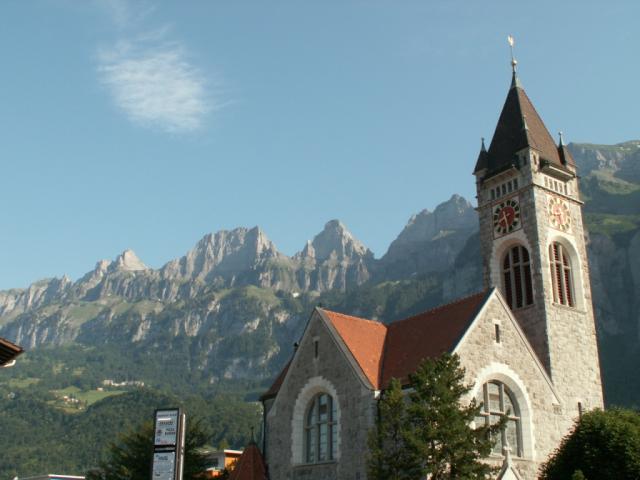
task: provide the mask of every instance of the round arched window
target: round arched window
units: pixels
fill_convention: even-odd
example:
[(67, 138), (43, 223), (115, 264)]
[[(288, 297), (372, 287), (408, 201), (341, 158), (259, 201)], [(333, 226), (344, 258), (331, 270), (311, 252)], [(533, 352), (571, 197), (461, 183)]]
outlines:
[(316, 463), (330, 461), (336, 459), (337, 447), (337, 421), (336, 406), (333, 398), (324, 392), (315, 396), (308, 405), (304, 429), (305, 459), (307, 463)]
[(495, 443), (492, 453), (497, 454), (502, 454), (506, 446), (509, 447), (512, 455), (520, 457), (523, 455), (522, 440), (522, 429), (520, 411), (514, 395), (506, 385), (501, 382), (496, 381), (492, 381), (484, 384), (476, 399), (478, 403), (483, 405), (479, 414), (475, 421), (477, 426), (489, 425), (493, 425), (499, 422), (502, 417), (506, 417), (507, 419), (505, 428), (500, 433), (496, 434)]

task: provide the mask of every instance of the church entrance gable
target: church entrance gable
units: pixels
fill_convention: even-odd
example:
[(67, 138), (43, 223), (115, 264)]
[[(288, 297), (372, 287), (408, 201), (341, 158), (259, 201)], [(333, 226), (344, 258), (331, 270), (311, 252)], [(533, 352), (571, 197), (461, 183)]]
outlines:
[[(375, 403), (373, 390), (365, 385), (323, 318), (316, 310), (311, 317), (276, 397), (266, 416), (266, 455), (270, 470), (271, 478), (298, 478), (313, 479), (365, 477), (365, 460), (362, 448), (366, 443), (367, 432), (373, 424)], [(327, 472), (336, 472), (328, 477)]]
[(507, 415), (509, 419), (506, 429), (499, 439), (490, 459), (497, 466), (502, 464), (507, 448), (513, 461), (513, 465), (523, 474), (523, 478), (535, 478), (539, 464), (550, 454), (560, 441), (563, 430), (558, 427), (563, 421), (561, 401), (542, 365), (498, 290), (494, 290), (455, 349), (466, 371), (466, 381), (474, 386), (468, 396), (469, 402), (473, 398), (484, 405), (477, 422), (492, 421), (501, 415)]

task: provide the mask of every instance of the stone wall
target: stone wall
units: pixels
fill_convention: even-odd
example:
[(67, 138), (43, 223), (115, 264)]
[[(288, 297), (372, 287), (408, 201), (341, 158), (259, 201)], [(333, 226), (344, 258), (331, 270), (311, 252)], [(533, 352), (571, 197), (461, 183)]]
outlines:
[[(374, 392), (365, 385), (336, 341), (322, 317), (316, 312), (312, 316), (285, 380), (273, 402), (267, 403), (266, 456), (271, 480), (290, 480), (294, 479), (317, 480), (364, 480), (366, 476), (366, 455), (367, 435), (374, 422), (375, 416)], [(338, 451), (336, 460), (319, 464), (305, 464), (303, 460), (303, 427), (302, 420), (309, 400), (320, 391), (331, 394), (338, 403)], [(318, 341), (318, 356), (316, 359), (314, 341)]]
[[(467, 401), (475, 397), (485, 383), (494, 379), (503, 383), (515, 394), (518, 403), (522, 426), (521, 437), (523, 451), (521, 457), (517, 457), (516, 446), (512, 446), (512, 458), (523, 479), (530, 480), (536, 479), (539, 466), (557, 446), (572, 424), (572, 418), (564, 411), (562, 404), (541, 364), (537, 359), (532, 349), (528, 347), (523, 332), (509, 315), (506, 304), (499, 298), (496, 291), (490, 298), (471, 329), (465, 335), (456, 350), (466, 371), (466, 382), (474, 385)], [(503, 455), (490, 456), (489, 461), (496, 465), (502, 465)], [(496, 324), (500, 327), (500, 342), (498, 343), (495, 336)]]

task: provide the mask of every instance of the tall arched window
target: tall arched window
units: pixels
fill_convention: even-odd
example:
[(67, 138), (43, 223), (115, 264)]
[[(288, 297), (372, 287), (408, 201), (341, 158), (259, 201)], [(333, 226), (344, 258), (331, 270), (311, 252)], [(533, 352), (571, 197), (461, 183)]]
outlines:
[(307, 463), (316, 463), (330, 461), (336, 459), (337, 445), (337, 422), (336, 407), (333, 398), (324, 392), (313, 397), (308, 407), (305, 422), (304, 442), (305, 446), (305, 459)]
[(498, 381), (492, 381), (484, 384), (478, 395), (476, 400), (483, 405), (479, 415), (475, 420), (477, 426), (490, 425), (498, 423), (500, 418), (506, 416), (507, 420), (505, 428), (497, 435), (496, 441), (492, 453), (497, 454), (502, 454), (504, 447), (508, 445), (512, 455), (520, 457), (523, 456), (522, 439), (522, 429), (520, 413), (515, 397), (506, 385)]
[(508, 304), (511, 309), (518, 309), (533, 304), (533, 296), (530, 257), (526, 248), (522, 246), (518, 245), (511, 248), (504, 257), (503, 264), (503, 275), (504, 291)]
[(574, 302), (573, 285), (570, 258), (567, 249), (557, 242), (553, 242), (549, 247), (549, 251), (551, 274), (553, 285), (553, 296), (556, 303), (573, 307), (575, 306)]

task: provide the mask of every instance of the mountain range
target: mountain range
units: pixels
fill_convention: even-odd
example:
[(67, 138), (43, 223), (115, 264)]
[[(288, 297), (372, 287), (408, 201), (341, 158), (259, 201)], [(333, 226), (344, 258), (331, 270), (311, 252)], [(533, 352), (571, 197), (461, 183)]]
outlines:
[[(150, 268), (129, 249), (112, 260), (103, 260), (76, 282), (66, 277), (38, 281), (26, 288), (0, 291), (0, 334), (30, 350), (85, 346), (99, 349), (107, 345), (130, 353), (135, 350), (157, 359), (171, 351), (177, 361), (211, 385), (223, 379), (270, 379), (286, 361), (312, 307), (319, 303), (353, 314), (365, 315), (385, 322), (481, 289), (481, 265), (477, 236), (479, 219), (470, 201), (455, 195), (432, 211), (424, 210), (414, 215), (379, 260), (338, 220), (330, 220), (317, 235), (292, 257), (281, 253), (260, 227), (242, 228), (205, 235), (189, 252), (157, 269)], [(579, 168), (589, 239), (589, 257), (606, 393), (609, 403), (640, 404), (640, 380), (635, 368), (640, 358), (640, 141), (633, 141), (615, 145), (569, 144)], [(131, 365), (127, 376), (136, 375), (136, 365)]]

